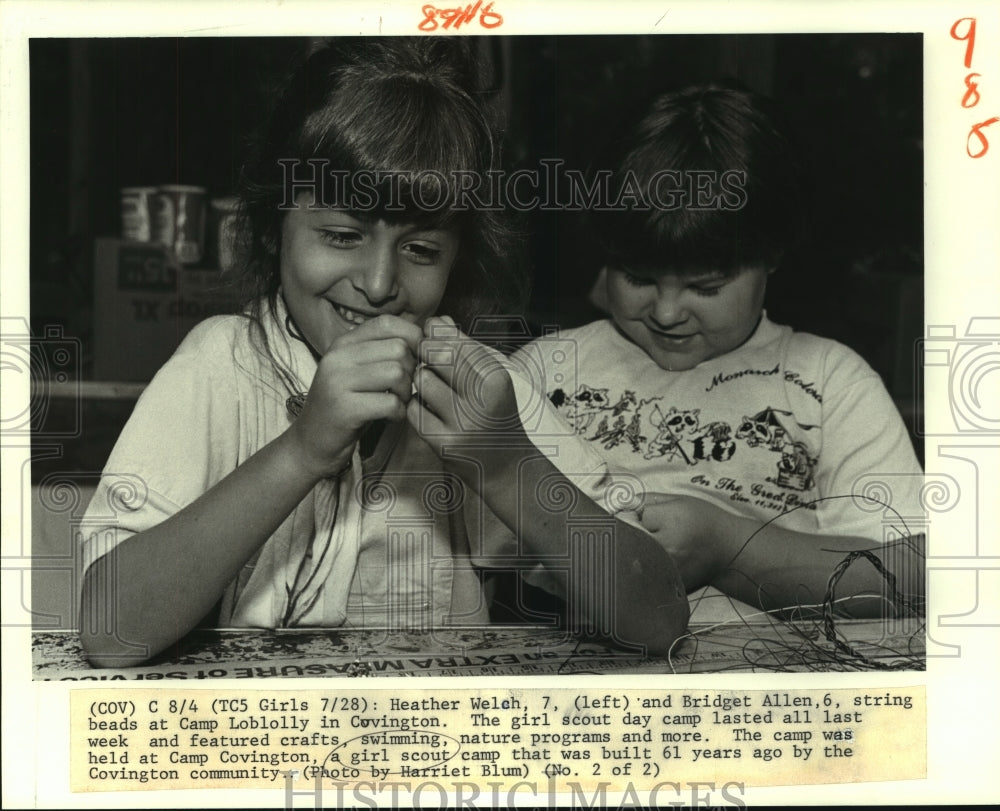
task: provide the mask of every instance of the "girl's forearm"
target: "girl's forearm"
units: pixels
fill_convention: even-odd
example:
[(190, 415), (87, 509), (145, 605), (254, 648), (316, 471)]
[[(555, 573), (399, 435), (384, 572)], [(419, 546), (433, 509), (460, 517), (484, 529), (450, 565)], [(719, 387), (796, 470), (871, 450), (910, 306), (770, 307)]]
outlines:
[[(650, 654), (664, 654), (686, 629), (689, 612), (685, 590), (677, 568), (668, 552), (647, 533), (608, 514), (530, 444), (519, 447), (510, 447), (491, 452), (489, 468), (482, 471), (482, 497), (501, 521), (518, 534), (523, 551), (551, 572), (567, 572), (565, 598), (593, 627), (620, 645), (643, 645)], [(568, 503), (556, 496), (547, 503), (542, 490), (553, 493), (561, 488), (574, 494)]]
[(833, 593), (839, 611), (855, 617), (875, 617), (893, 614), (896, 597), (879, 567), (895, 578), (895, 592), (914, 607), (922, 607), (924, 596), (924, 537), (919, 536), (883, 544), (864, 538), (809, 534), (782, 528), (773, 524), (762, 527), (756, 521), (726, 514), (719, 531), (724, 533), (726, 553), (712, 585), (732, 597), (767, 610), (824, 603), (832, 577), (834, 581)]
[(91, 663), (98, 666), (127, 666), (146, 660), (178, 640), (201, 620), (209, 611), (246, 562), (316, 484), (316, 478), (299, 464), (295, 447), (287, 432), (266, 446), (188, 506), (155, 527), (128, 538), (89, 567), (83, 580), (81, 613), (81, 641)]

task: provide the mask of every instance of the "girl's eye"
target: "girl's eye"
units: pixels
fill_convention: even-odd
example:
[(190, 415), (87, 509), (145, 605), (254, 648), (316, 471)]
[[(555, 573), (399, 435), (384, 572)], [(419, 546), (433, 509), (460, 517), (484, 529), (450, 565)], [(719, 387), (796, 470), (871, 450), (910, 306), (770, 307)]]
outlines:
[(318, 230), (322, 240), (336, 247), (352, 247), (360, 243), (362, 238), (360, 234), (352, 230), (340, 230), (323, 228)]
[(626, 282), (632, 286), (645, 286), (653, 284), (654, 280), (639, 276), (638, 276), (626, 270), (621, 271)]
[(404, 250), (414, 263), (427, 265), (436, 263), (440, 257), (442, 253), (441, 249), (433, 245), (417, 242), (411, 242), (404, 245)]
[(718, 285), (706, 286), (694, 285), (693, 289), (697, 296), (709, 297), (718, 295), (724, 285)]

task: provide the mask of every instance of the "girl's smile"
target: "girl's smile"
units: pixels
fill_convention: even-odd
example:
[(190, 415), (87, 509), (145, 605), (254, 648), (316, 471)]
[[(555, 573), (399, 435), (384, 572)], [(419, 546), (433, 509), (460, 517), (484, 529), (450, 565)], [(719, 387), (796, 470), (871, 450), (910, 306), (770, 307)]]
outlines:
[(335, 301), (330, 301), (335, 311), (351, 328), (364, 323), (371, 318), (376, 317), (379, 313), (374, 312), (366, 313), (356, 309), (347, 307)]
[(675, 330), (659, 324), (655, 318), (650, 317), (649, 322), (649, 327), (650, 331), (657, 334), (670, 341), (680, 343), (694, 337), (695, 333), (690, 331), (685, 332), (682, 330)]
[(393, 315), (419, 325), (436, 311), (446, 288), (449, 274), (458, 252), (459, 238), (455, 231), (408, 223), (391, 224), (381, 220), (367, 220), (345, 210), (310, 206), (313, 200), (308, 194), (299, 196), (296, 207), (288, 211), (283, 221), (280, 266), (283, 298), (294, 321), (316, 353), (323, 355), (337, 337), (380, 315)]

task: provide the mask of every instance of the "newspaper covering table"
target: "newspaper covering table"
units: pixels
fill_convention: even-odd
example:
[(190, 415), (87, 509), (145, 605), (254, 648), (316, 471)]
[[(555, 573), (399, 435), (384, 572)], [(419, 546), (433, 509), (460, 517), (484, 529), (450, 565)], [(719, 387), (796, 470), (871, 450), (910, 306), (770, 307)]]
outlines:
[(37, 632), (33, 635), (33, 675), (36, 680), (91, 680), (316, 677), (521, 675), (600, 673), (783, 672), (924, 669), (924, 626), (920, 621), (840, 620), (834, 625), (834, 638), (828, 638), (828, 628), (821, 619), (771, 622), (734, 622), (691, 628), (667, 656), (651, 657), (549, 628), (525, 625), (470, 627), (427, 630), (339, 629), (270, 630), (197, 630), (180, 643), (140, 667), (94, 669), (89, 666), (75, 631)]

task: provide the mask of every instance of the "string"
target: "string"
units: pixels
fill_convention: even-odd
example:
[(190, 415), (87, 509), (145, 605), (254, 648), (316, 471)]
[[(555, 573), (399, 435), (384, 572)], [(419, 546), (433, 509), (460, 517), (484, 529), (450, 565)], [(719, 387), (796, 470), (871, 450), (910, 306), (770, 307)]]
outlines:
[[(734, 662), (726, 667), (711, 667), (712, 672), (740, 671), (769, 672), (805, 671), (809, 672), (879, 670), (924, 670), (924, 622), (918, 619), (903, 636), (903, 647), (893, 646), (891, 640), (846, 642), (851, 630), (845, 632), (843, 622), (838, 629), (833, 610), (834, 604), (842, 605), (857, 599), (872, 599), (869, 594), (834, 599), (829, 591), (823, 603), (799, 606), (793, 611), (784, 609), (756, 612), (687, 632), (673, 643), (666, 657), (672, 673), (685, 672), (679, 657), (691, 657), (691, 672), (704, 669), (712, 661), (703, 655), (699, 662), (700, 642), (704, 640)], [(753, 621), (762, 617), (771, 620), (765, 636)], [(882, 600), (897, 605), (899, 594), (890, 599), (881, 594)], [(848, 565), (845, 561), (837, 567), (841, 575)], [(857, 649), (862, 644), (871, 651), (866, 655)], [(871, 622), (865, 622), (864, 627), (871, 628)]]
[[(738, 570), (732, 568), (734, 563), (759, 533), (771, 525), (786, 516), (801, 509), (810, 509), (821, 502), (839, 499), (863, 500), (868, 503), (880, 506), (891, 512), (899, 524), (890, 527), (901, 536), (899, 542), (910, 542), (911, 538), (905, 520), (892, 506), (873, 497), (856, 495), (847, 495), (822, 497), (806, 502), (801, 502), (764, 522), (752, 533), (747, 538), (726, 564), (722, 567), (724, 571), (732, 571), (737, 574), (743, 574)], [(767, 596), (766, 585), (756, 584), (760, 595)], [(703, 595), (693, 602), (692, 611), (699, 605)], [(886, 546), (873, 544), (873, 549), (886, 548)]]

